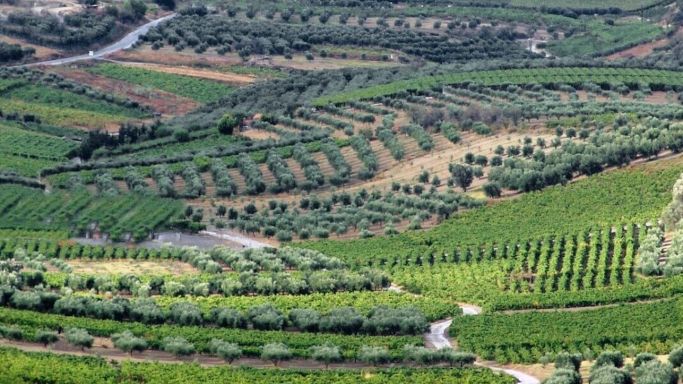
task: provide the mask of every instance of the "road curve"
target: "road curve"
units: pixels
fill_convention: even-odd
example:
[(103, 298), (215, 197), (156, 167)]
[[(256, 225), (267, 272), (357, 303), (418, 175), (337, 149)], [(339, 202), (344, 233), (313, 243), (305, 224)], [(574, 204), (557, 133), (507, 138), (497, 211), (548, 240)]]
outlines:
[[(448, 329), (452, 323), (452, 318), (431, 323), (430, 327), (430, 331), (424, 335), (427, 344), (432, 345), (434, 349), (450, 348), (453, 346), (447, 336)], [(540, 384), (540, 380), (528, 374), (518, 371), (497, 366), (494, 362), (484, 361), (474, 363), (476, 365), (507, 374), (516, 378), (519, 384)], [(459, 304), (462, 310), (464, 315), (477, 315), (481, 314), (481, 309), (475, 306), (466, 304)]]
[(149, 22), (139, 27), (125, 36), (117, 42), (94, 52), (93, 55), (85, 54), (64, 58), (27, 64), (22, 67), (39, 66), (53, 66), (67, 64), (74, 62), (101, 58), (105, 56), (121, 50), (130, 48), (138, 41), (139, 37), (147, 33), (149, 29), (176, 16), (176, 12), (164, 17)]
[(498, 367), (489, 362), (475, 362), (475, 365), (483, 367), (490, 369), (494, 371), (502, 372), (508, 375), (512, 376), (517, 379), (519, 384), (540, 384), (540, 380), (528, 374), (515, 370)]

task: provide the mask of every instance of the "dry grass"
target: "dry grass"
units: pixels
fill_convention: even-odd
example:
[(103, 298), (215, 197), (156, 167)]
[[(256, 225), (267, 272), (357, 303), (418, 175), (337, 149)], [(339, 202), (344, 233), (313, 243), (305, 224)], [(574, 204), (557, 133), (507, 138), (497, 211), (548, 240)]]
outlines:
[[(163, 47), (158, 50), (153, 50), (149, 47), (145, 46), (134, 50), (121, 51), (109, 56), (109, 58), (122, 61), (145, 63), (154, 63), (164, 65), (171, 62), (178, 66), (194, 66), (201, 67), (241, 65), (246, 63), (235, 53), (220, 55), (213, 50), (200, 54), (190, 50), (178, 52), (171, 47)], [(396, 66), (396, 62), (389, 62), (365, 60), (329, 58), (316, 57), (313, 61), (307, 60), (305, 55), (294, 55), (292, 59), (287, 59), (282, 56), (252, 57), (246, 64), (257, 66), (286, 68), (306, 70), (338, 69), (352, 67), (365, 67), (372, 68)]]
[(225, 72), (220, 72), (204, 69), (198, 69), (185, 66), (175, 66), (151, 63), (133, 62), (116, 62), (119, 64), (132, 67), (136, 67), (159, 72), (194, 77), (207, 79), (226, 83), (239, 86), (243, 85), (247, 85), (255, 81), (257, 77), (247, 75)]
[(125, 274), (141, 275), (146, 274), (165, 274), (178, 275), (197, 274), (200, 272), (189, 264), (175, 261), (154, 261), (122, 260), (90, 261), (72, 260), (67, 262), (73, 269), (73, 273), (94, 274), (112, 274), (116, 275)]

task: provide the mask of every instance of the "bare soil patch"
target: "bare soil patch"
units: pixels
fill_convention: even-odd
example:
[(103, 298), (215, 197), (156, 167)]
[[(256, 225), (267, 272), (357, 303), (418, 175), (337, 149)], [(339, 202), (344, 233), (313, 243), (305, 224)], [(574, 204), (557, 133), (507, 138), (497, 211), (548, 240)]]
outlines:
[(627, 58), (640, 58), (645, 57), (649, 55), (653, 52), (655, 48), (662, 47), (669, 43), (669, 39), (661, 39), (635, 46), (631, 48), (621, 51), (615, 53), (608, 56), (607, 57), (608, 60), (615, 60)]
[(66, 78), (92, 87), (107, 93), (117, 94), (146, 106), (150, 107), (155, 111), (164, 115), (181, 115), (186, 114), (197, 108), (199, 104), (190, 99), (181, 97), (164, 91), (149, 89), (126, 82), (104, 77), (98, 76), (81, 69), (64, 67), (55, 67), (53, 70)]
[(248, 138), (252, 140), (264, 140), (271, 139), (278, 140), (280, 136), (276, 133), (258, 129), (248, 129), (243, 131), (239, 132), (239, 135)]

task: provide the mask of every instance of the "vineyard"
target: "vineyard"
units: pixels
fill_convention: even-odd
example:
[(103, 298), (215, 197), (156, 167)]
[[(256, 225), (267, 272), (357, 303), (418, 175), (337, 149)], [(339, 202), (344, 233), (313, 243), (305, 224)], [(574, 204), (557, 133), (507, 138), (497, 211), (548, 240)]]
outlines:
[(89, 69), (92, 73), (105, 76), (139, 85), (158, 89), (192, 99), (202, 103), (206, 103), (215, 101), (227, 95), (232, 91), (231, 87), (226, 85), (207, 80), (153, 71), (145, 69), (106, 63)]
[(673, 384), (683, 375), (683, 229), (683, 43), (683, 3), (671, 1), (503, 0), (219, 0), (208, 3), (181, 0), (71, 1), (44, 0), (36, 4), (12, 0), (0, 6), (0, 89), (0, 357), (3, 383), (328, 383)]

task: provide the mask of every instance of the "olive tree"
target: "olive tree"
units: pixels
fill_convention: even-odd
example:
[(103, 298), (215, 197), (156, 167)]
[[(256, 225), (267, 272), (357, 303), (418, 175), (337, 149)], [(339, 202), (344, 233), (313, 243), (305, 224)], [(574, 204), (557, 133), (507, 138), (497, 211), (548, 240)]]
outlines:
[(223, 340), (217, 339), (212, 339), (209, 345), (210, 351), (214, 354), (230, 364), (235, 360), (240, 358), (242, 355), (242, 351), (238, 344), (232, 343), (227, 342)]
[(188, 342), (185, 338), (179, 337), (167, 337), (162, 340), (162, 346), (163, 350), (176, 356), (187, 356), (191, 355), (195, 353), (195, 348), (193, 344)]
[(77, 328), (72, 328), (65, 331), (66, 339), (68, 343), (81, 348), (82, 351), (87, 348), (91, 348), (93, 344), (94, 339), (86, 330)]
[(282, 343), (271, 343), (263, 346), (262, 348), (261, 359), (265, 361), (271, 361), (276, 368), (280, 362), (292, 359), (292, 353), (286, 345)]
[(579, 370), (580, 366), (581, 366), (582, 356), (581, 354), (574, 354), (563, 352), (557, 355), (555, 359), (555, 368), (563, 368), (570, 369)]
[(141, 352), (147, 349), (147, 342), (143, 338), (137, 337), (130, 331), (125, 331), (123, 332), (112, 335), (112, 341), (114, 346), (118, 349), (122, 351), (127, 352), (132, 356), (133, 352)]
[(628, 372), (610, 365), (605, 365), (591, 371), (589, 381), (592, 384), (631, 384), (631, 378)]
[(677, 383), (678, 379), (677, 375), (674, 370), (672, 365), (669, 363), (663, 363), (656, 360), (652, 360), (643, 364), (635, 369), (635, 381), (639, 384), (673, 384)]
[(362, 346), (358, 355), (358, 359), (366, 363), (376, 366), (381, 364), (385, 364), (391, 361), (391, 357), (387, 348), (379, 346)]
[(330, 363), (342, 361), (342, 356), (339, 347), (333, 345), (325, 344), (327, 345), (317, 346), (311, 347), (312, 357), (315, 360), (324, 363), (326, 369), (328, 368)]
[(545, 384), (581, 384), (581, 376), (577, 371), (570, 369), (561, 368), (554, 371), (552, 375), (543, 383)]
[(463, 189), (464, 192), (471, 185), (474, 178), (474, 174), (473, 169), (471, 166), (460, 164), (449, 164), (449, 170), (452, 176), (453, 183)]
[(57, 332), (49, 330), (40, 330), (36, 333), (35, 338), (35, 340), (43, 344), (45, 347), (58, 341), (59, 338)]

